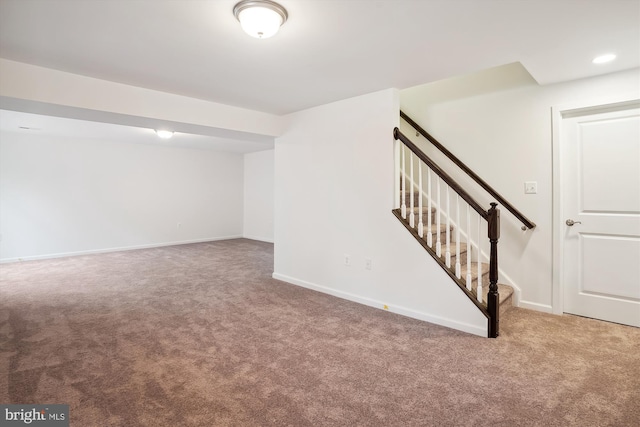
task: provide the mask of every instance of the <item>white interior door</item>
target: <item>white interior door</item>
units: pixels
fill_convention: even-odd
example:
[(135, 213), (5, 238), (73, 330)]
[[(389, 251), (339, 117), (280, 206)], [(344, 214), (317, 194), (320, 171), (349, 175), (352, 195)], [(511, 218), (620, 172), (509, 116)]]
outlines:
[(564, 234), (562, 283), (564, 294), (564, 312), (640, 327), (640, 104), (636, 103), (614, 111), (610, 108), (563, 115), (561, 149), (562, 193), (562, 205)]

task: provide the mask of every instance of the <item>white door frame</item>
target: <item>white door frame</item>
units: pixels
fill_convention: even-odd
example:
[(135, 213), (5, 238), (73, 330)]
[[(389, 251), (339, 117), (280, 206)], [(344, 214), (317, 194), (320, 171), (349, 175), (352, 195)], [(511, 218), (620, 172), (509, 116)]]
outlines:
[(613, 111), (633, 106), (640, 107), (640, 96), (636, 93), (630, 93), (626, 95), (560, 105), (552, 107), (552, 221), (552, 313), (557, 314), (562, 314), (564, 308), (562, 279), (564, 271), (564, 229), (563, 194), (561, 146), (562, 142), (562, 122), (565, 117), (587, 114), (591, 112), (600, 112), (609, 109)]

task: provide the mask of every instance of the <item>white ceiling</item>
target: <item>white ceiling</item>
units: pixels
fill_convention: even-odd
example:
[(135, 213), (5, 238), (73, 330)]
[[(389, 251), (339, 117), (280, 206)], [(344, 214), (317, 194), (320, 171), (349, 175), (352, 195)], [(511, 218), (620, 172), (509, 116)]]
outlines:
[[(519, 61), (540, 84), (569, 80), (640, 66), (640, 0), (278, 0), (289, 11), (289, 20), (274, 38), (263, 40), (254, 39), (243, 33), (231, 12), (236, 0), (0, 0), (0, 56), (13, 60), (99, 78), (276, 114), (283, 114), (390, 87), (401, 89)], [(613, 51), (619, 56), (613, 63), (597, 66), (590, 63), (594, 56)]]
[[(489, 71), (493, 84), (505, 85), (516, 76), (522, 82), (529, 78), (527, 70), (540, 85), (640, 67), (640, 0), (278, 0), (289, 11), (289, 20), (275, 37), (261, 41), (244, 34), (231, 12), (237, 0), (0, 0), (0, 57), (59, 70), (276, 114), (284, 114), (342, 99), (392, 87), (402, 89), (501, 66), (510, 73)], [(255, 136), (228, 139), (207, 135), (207, 130), (185, 124), (171, 123), (179, 131), (169, 142), (159, 140), (142, 118), (127, 118), (130, 126), (106, 124), (111, 118), (93, 117), (81, 120), (1, 110), (0, 130), (4, 131), (99, 139), (121, 142), (157, 144), (243, 153), (271, 148), (274, 139)], [(609, 52), (619, 55), (613, 63), (597, 66), (590, 62), (596, 55)], [(450, 79), (445, 96), (475, 88), (461, 88), (460, 79)]]

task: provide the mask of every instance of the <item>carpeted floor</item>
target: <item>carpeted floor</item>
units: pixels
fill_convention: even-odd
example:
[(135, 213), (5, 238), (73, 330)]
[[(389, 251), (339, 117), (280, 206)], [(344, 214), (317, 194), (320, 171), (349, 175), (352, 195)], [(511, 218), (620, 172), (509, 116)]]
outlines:
[(270, 244), (241, 239), (227, 241), (0, 265), (0, 403), (69, 403), (72, 426), (582, 426), (640, 426), (640, 329), (571, 316), (556, 316), (514, 308), (501, 319), (501, 337), (496, 340), (481, 338), (341, 300), (271, 279), (274, 253)]

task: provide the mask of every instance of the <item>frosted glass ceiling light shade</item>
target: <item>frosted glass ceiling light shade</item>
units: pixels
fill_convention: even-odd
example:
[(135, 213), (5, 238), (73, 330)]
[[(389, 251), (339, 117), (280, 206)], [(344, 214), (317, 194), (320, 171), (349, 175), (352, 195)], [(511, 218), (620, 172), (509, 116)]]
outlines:
[(253, 37), (262, 39), (270, 37), (277, 33), (281, 25), (285, 23), (288, 17), (286, 9), (277, 3), (269, 0), (243, 0), (235, 5), (233, 12), (236, 18), (245, 32)]

